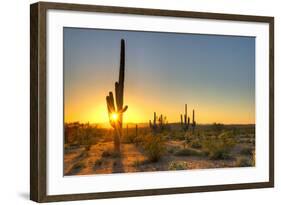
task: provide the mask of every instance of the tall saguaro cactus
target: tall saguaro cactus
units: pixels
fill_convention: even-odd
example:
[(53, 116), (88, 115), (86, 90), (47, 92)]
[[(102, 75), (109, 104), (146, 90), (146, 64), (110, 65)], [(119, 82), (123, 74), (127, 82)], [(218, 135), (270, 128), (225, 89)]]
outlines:
[(111, 125), (114, 129), (114, 148), (116, 152), (120, 152), (120, 140), (122, 136), (122, 123), (123, 113), (127, 110), (128, 106), (127, 105), (123, 107), (124, 95), (124, 87), (125, 67), (125, 42), (123, 38), (121, 41), (120, 62), (119, 74), (119, 78), (118, 82), (115, 82), (115, 102), (114, 100), (113, 93), (109, 91), (109, 95), (106, 98), (107, 105), (109, 118), (109, 121)]
[(194, 134), (196, 124), (195, 117), (195, 111), (193, 108), (192, 121), (192, 130)]

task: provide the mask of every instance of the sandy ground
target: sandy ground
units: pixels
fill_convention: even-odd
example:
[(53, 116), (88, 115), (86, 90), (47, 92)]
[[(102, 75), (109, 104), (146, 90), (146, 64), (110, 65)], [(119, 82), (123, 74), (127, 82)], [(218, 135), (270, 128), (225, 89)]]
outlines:
[[(113, 141), (101, 141), (94, 145), (92, 145), (88, 151), (83, 148), (68, 148), (64, 156), (64, 175), (84, 175), (99, 174), (132, 172), (155, 171), (165, 171), (169, 170), (169, 164), (172, 162), (182, 162), (187, 164), (187, 169), (200, 169), (213, 168), (230, 167), (234, 167), (236, 162), (235, 160), (211, 160), (206, 157), (186, 156), (175, 156), (172, 154), (166, 153), (160, 161), (153, 163), (148, 161), (142, 150), (134, 144), (122, 144), (121, 149), (121, 156), (103, 156), (103, 152), (113, 149)], [(166, 147), (182, 147), (184, 144), (180, 141), (170, 141), (166, 143)], [(239, 148), (236, 149), (239, 151)]]

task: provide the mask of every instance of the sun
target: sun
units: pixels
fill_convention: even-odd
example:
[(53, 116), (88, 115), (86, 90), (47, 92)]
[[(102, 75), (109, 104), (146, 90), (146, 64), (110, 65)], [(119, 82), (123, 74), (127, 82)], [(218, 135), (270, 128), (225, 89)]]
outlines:
[(111, 118), (113, 121), (117, 121), (118, 119), (118, 114), (117, 113), (113, 113), (111, 114)]

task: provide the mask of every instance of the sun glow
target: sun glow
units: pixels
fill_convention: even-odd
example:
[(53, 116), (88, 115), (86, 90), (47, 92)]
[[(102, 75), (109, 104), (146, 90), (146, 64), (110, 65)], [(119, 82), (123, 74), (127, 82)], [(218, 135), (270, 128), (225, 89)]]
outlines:
[(111, 118), (113, 121), (117, 121), (118, 119), (118, 114), (117, 113), (113, 113), (111, 114)]

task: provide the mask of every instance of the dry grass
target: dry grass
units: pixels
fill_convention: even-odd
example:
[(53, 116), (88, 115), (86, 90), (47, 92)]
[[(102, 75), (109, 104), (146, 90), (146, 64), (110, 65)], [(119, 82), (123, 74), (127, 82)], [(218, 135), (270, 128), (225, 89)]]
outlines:
[(174, 155), (177, 156), (203, 156), (204, 154), (203, 152), (195, 149), (189, 148), (185, 148), (181, 149), (175, 152)]
[(165, 146), (164, 141), (160, 135), (152, 136), (154, 135), (147, 135), (144, 142), (144, 149), (145, 153), (147, 156), (149, 161), (154, 162), (155, 162), (159, 161), (161, 157), (162, 157), (165, 151)]
[(103, 151), (102, 156), (103, 157), (109, 157), (116, 158), (120, 157), (120, 153), (116, 152), (113, 150), (110, 149), (108, 150)]
[(188, 169), (188, 163), (184, 161), (180, 161), (174, 162), (174, 161), (170, 163), (168, 167), (168, 170), (184, 170)]
[(121, 154), (114, 152), (114, 145), (111, 131), (109, 129), (93, 128), (82, 126), (78, 128), (76, 133), (69, 132), (72, 140), (64, 144), (64, 174), (69, 175), (98, 174), (112, 173), (152, 171), (178, 170), (189, 169), (200, 169), (224, 167), (240, 167), (255, 166), (255, 143), (254, 126), (235, 126), (237, 125), (229, 126), (227, 125), (214, 127), (213, 125), (198, 125), (195, 134), (191, 132), (186, 141), (186, 133), (180, 127), (180, 125), (171, 125), (170, 129), (154, 132), (146, 127), (139, 127), (137, 136), (134, 128), (129, 128), (128, 133), (124, 130), (124, 135), (121, 142)]
[(206, 138), (203, 143), (204, 145), (204, 149), (205, 153), (207, 153), (210, 158), (211, 159), (218, 160), (222, 160), (229, 159), (233, 156), (231, 156), (231, 152), (234, 146), (235, 146), (235, 142), (233, 138), (231, 137), (229, 132), (224, 132), (219, 135), (220, 136), (210, 138), (206, 140)]

